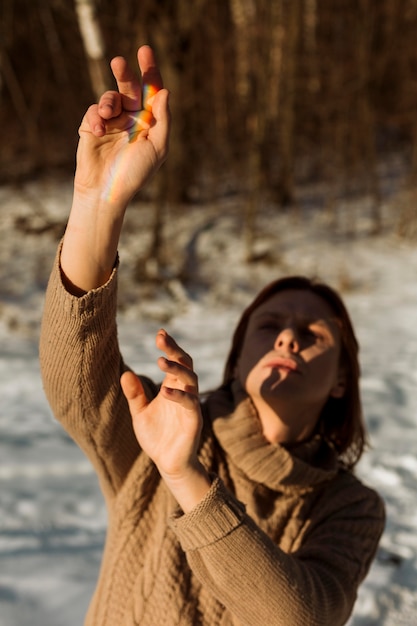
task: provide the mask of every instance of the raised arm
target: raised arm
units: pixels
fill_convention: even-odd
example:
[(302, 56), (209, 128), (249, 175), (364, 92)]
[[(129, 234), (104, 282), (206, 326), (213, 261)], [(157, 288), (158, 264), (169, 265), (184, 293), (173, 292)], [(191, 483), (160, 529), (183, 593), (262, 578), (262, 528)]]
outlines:
[(77, 154), (77, 163), (72, 207), (61, 254), (61, 267), (68, 290), (75, 295), (81, 295), (104, 284), (108, 280), (115, 262), (120, 234), (127, 205), (136, 192), (141, 189), (158, 169), (167, 156), (170, 119), (168, 105), (168, 92), (162, 88), (162, 80), (151, 47), (145, 46), (138, 49), (138, 62), (142, 77), (140, 81), (123, 57), (117, 57), (110, 63), (119, 90), (106, 92), (98, 103), (89, 108), (79, 130), (80, 139)]
[(90, 458), (100, 477), (103, 490), (109, 497), (117, 492), (137, 455), (138, 451), (126, 402), (120, 388), (120, 376), (125, 367), (119, 351), (116, 326), (116, 308), (117, 282), (114, 270), (118, 243), (125, 212), (130, 199), (158, 169), (167, 155), (169, 128), (168, 92), (162, 88), (162, 80), (151, 49), (145, 45), (137, 51), (142, 78), (138, 79), (122, 57), (114, 59), (111, 65), (119, 90), (105, 93), (98, 104), (89, 108), (81, 124), (72, 209), (61, 249), (58, 253), (47, 289), (40, 341), (40, 363), (45, 392), (56, 418)]

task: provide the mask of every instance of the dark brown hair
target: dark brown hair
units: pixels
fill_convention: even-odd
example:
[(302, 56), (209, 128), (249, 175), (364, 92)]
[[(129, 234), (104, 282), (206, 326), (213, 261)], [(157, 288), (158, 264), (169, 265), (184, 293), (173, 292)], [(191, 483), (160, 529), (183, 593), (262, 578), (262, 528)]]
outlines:
[(226, 362), (222, 387), (229, 386), (235, 376), (235, 371), (248, 324), (251, 314), (264, 302), (278, 292), (289, 289), (306, 290), (320, 296), (331, 308), (335, 314), (337, 323), (340, 329), (341, 339), (341, 345), (340, 364), (346, 376), (346, 391), (342, 398), (329, 398), (322, 411), (318, 426), (325, 439), (334, 447), (341, 461), (351, 470), (359, 460), (367, 444), (367, 436), (363, 418), (359, 387), (360, 367), (358, 357), (359, 347), (349, 314), (341, 298), (336, 291), (329, 286), (310, 278), (299, 276), (291, 276), (276, 280), (265, 287), (245, 310), (242, 315), (233, 336), (231, 349)]

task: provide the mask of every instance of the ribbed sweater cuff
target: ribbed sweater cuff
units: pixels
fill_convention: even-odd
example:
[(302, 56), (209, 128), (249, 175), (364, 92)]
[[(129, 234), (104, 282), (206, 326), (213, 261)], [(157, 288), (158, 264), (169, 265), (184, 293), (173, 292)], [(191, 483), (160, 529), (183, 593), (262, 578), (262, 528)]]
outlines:
[(113, 271), (108, 281), (99, 288), (93, 289), (82, 296), (75, 296), (68, 292), (63, 281), (60, 260), (62, 245), (62, 241), (58, 248), (52, 273), (50, 278), (49, 289), (53, 291), (55, 299), (57, 298), (65, 313), (71, 317), (94, 317), (100, 312), (104, 311), (105, 316), (110, 313), (114, 315), (116, 307), (117, 281), (117, 272), (119, 261), (117, 257)]
[(176, 513), (170, 518), (170, 526), (176, 534), (184, 550), (195, 550), (211, 544), (221, 539), (240, 526), (245, 516), (245, 506), (234, 498), (232, 494), (226, 489), (222, 481), (216, 476), (209, 491), (203, 500), (187, 514)]

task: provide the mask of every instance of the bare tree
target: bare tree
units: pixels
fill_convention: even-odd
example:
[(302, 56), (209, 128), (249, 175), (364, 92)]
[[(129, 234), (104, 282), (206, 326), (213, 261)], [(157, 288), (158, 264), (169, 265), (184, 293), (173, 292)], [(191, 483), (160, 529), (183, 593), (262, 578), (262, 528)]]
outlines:
[(97, 99), (110, 85), (109, 79), (108, 64), (105, 52), (105, 47), (100, 25), (97, 17), (95, 0), (75, 0), (75, 4), (81, 36), (87, 58), (92, 87)]
[[(162, 226), (175, 205), (188, 200), (214, 198), (225, 190), (245, 192), (247, 201), (243, 214), (248, 259), (253, 258), (257, 216), (268, 197), (279, 207), (286, 203), (295, 209), (299, 186), (308, 178), (327, 183), (327, 204), (331, 207), (334, 226), (347, 222), (340, 198), (366, 192), (371, 200), (370, 214), (375, 231), (382, 227), (378, 164), (393, 147), (407, 153), (414, 172), (407, 185), (414, 184), (417, 159), (415, 108), (417, 94), (415, 33), (417, 26), (417, 0), (369, 0), (322, 2), (315, 0), (182, 0), (117, 0), (76, 0), (67, 3), (60, 0), (0, 0), (0, 103), (2, 119), (11, 120), (3, 130), (1, 165), (8, 163), (16, 171), (31, 171), (61, 158), (71, 172), (79, 119), (92, 98), (113, 84), (109, 67), (110, 57), (121, 53), (134, 63), (138, 44), (149, 42), (155, 49), (170, 92), (174, 123), (169, 160), (150, 195), (158, 200), (154, 250), (163, 251)], [(2, 167), (2, 178), (7, 180), (7, 167)], [(356, 225), (349, 215), (349, 227)]]

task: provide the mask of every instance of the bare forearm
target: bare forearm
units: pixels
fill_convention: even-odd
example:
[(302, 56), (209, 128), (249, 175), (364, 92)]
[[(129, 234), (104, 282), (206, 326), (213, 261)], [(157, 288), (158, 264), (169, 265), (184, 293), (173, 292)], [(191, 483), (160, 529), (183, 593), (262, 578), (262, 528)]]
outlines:
[(75, 295), (81, 295), (106, 283), (110, 276), (115, 262), (120, 234), (126, 206), (120, 205), (116, 206), (99, 194), (90, 194), (87, 198), (75, 190), (71, 212), (64, 238), (61, 256), (61, 267), (67, 289)]

